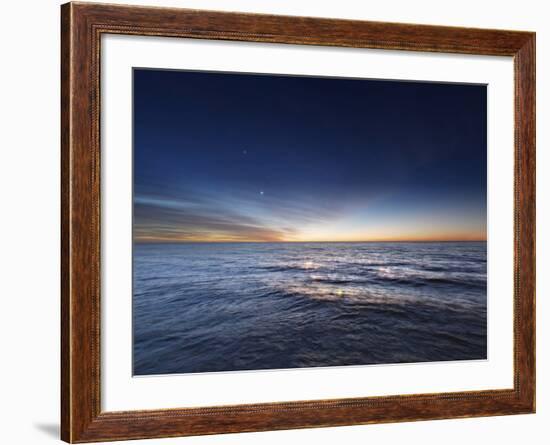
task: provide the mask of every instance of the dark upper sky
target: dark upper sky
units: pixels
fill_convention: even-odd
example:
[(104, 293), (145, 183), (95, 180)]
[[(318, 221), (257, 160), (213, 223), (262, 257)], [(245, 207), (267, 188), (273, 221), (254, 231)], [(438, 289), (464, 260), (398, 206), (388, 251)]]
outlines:
[(134, 69), (134, 219), (136, 240), (227, 241), (321, 241), (486, 239), (486, 86), (475, 85), (215, 73)]

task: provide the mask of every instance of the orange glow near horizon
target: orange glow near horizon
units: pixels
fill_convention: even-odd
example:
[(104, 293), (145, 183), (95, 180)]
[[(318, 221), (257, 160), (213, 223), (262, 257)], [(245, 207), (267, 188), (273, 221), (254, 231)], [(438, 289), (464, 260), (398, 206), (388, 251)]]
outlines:
[(231, 215), (231, 219), (223, 220), (216, 213), (206, 218), (197, 218), (196, 224), (186, 224), (185, 217), (181, 223), (160, 224), (156, 226), (136, 226), (134, 233), (134, 241), (146, 243), (162, 242), (221, 243), (244, 242), (274, 243), (281, 242), (407, 242), (462, 241), (487, 241), (486, 222), (483, 216), (459, 211), (443, 212), (439, 209), (421, 209), (417, 208), (403, 212), (397, 210), (390, 215), (384, 215), (363, 204), (361, 210), (341, 211), (315, 219), (297, 221), (278, 219), (271, 214), (263, 215), (254, 219), (241, 216), (245, 223), (234, 224), (235, 215)]
[(487, 241), (486, 232), (475, 232), (455, 231), (457, 232), (415, 233), (409, 233), (401, 235), (388, 233), (368, 234), (349, 234), (334, 235), (327, 237), (317, 234), (307, 234), (283, 237), (260, 237), (248, 236), (245, 234), (237, 235), (218, 233), (199, 234), (192, 236), (177, 236), (172, 235), (160, 236), (150, 236), (138, 235), (133, 239), (137, 242), (172, 242), (176, 243), (181, 242), (194, 242), (198, 243), (202, 242), (206, 243), (211, 242), (227, 243), (236, 242), (294, 242), (298, 243), (303, 242), (435, 242), (439, 241), (443, 242), (454, 241)]

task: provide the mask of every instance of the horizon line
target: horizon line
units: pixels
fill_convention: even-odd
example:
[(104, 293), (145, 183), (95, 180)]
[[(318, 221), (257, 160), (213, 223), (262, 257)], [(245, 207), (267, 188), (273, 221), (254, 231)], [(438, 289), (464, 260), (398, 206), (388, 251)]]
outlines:
[(452, 240), (446, 239), (442, 240), (438, 239), (430, 240), (402, 240), (404, 239), (394, 240), (390, 239), (386, 240), (359, 240), (348, 241), (344, 240), (340, 241), (251, 241), (235, 240), (219, 241), (197, 240), (141, 240), (133, 239), (133, 243), (138, 244), (305, 244), (318, 243), (349, 244), (353, 243), (357, 244), (364, 243), (445, 243), (468, 242), (487, 242), (487, 238), (483, 239), (460, 239)]

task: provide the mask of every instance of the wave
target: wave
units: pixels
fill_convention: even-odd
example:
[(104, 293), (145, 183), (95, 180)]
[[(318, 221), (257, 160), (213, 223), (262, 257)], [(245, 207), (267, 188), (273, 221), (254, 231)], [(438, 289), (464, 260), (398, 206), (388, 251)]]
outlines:
[(372, 280), (381, 284), (389, 283), (393, 283), (401, 285), (407, 285), (415, 287), (418, 287), (434, 285), (446, 285), (463, 286), (471, 288), (484, 289), (486, 288), (486, 281), (467, 280), (463, 280), (455, 278), (429, 277), (417, 277), (413, 278), (403, 277), (390, 277), (378, 276)]
[(420, 287), (434, 285), (464, 286), (470, 288), (482, 289), (486, 288), (486, 281), (482, 280), (450, 278), (438, 277), (393, 277), (377, 275), (371, 277), (351, 278), (315, 277), (310, 277), (304, 281), (311, 283), (317, 283), (331, 285), (351, 285), (360, 286), (372, 284), (373, 285), (384, 285), (388, 284), (405, 286)]

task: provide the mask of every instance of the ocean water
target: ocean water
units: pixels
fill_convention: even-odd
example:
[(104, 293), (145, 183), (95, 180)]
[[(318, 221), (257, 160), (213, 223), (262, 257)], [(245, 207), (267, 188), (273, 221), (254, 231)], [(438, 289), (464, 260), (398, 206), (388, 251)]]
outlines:
[(442, 243), (216, 243), (134, 244), (133, 345), (134, 375), (142, 375), (396, 363), (485, 359), (487, 354), (486, 321), (486, 242), (446, 242)]

